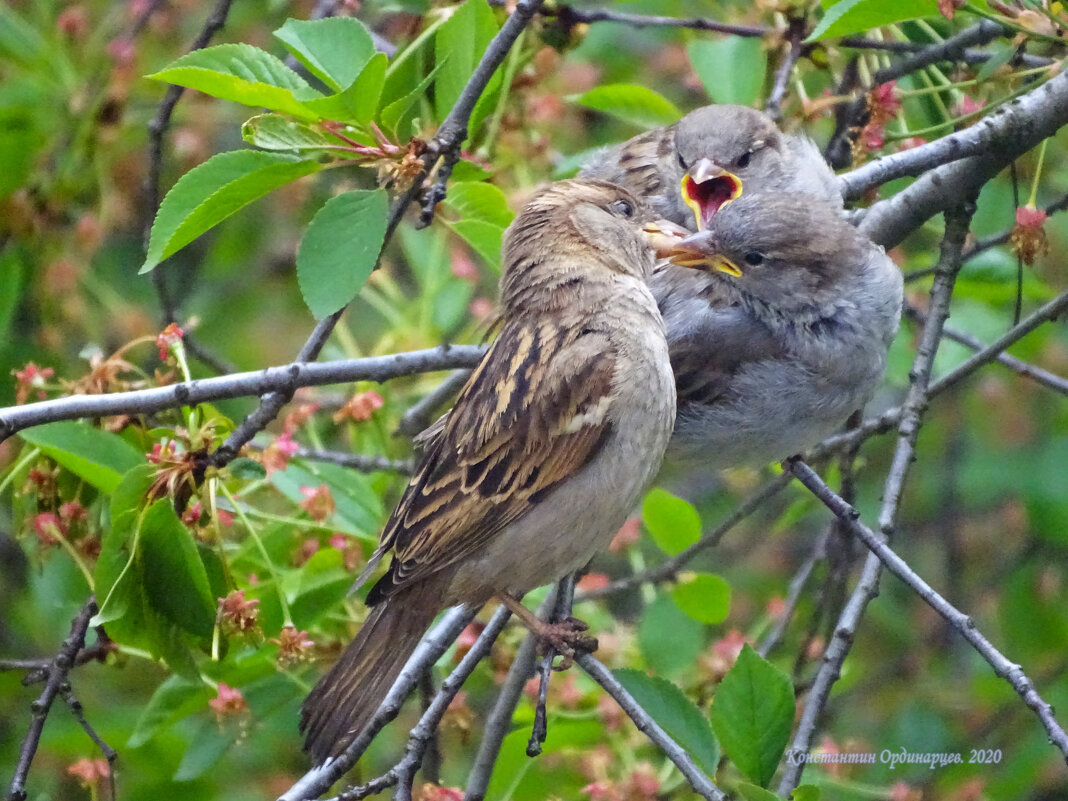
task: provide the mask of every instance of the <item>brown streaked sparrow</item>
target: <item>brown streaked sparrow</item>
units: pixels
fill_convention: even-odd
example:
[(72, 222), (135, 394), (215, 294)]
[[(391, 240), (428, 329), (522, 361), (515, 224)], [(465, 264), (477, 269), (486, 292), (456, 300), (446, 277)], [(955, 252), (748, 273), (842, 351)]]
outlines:
[(653, 286), (668, 331), (671, 362), (676, 377), (678, 412), (669, 458), (700, 461), (716, 467), (762, 463), (796, 454), (832, 433), (871, 397), (882, 375), (889, 345), (897, 329), (902, 301), (902, 274), (884, 251), (846, 221), (837, 207), (812, 196), (800, 200), (783, 193), (746, 193), (713, 216), (707, 228), (675, 245), (673, 261), (706, 272), (682, 271), (670, 266), (654, 275)]
[(662, 319), (647, 284), (655, 259), (649, 237), (663, 241), (665, 225), (651, 226), (654, 214), (625, 189), (600, 181), (564, 181), (544, 189), (516, 218), (505, 234), (500, 304), (502, 323), (497, 338), (464, 387), (453, 409), (426, 432), (422, 457), (359, 584), (386, 553), (393, 555), (391, 564), (366, 597), (373, 610), (356, 637), (303, 703), (301, 726), (306, 748), (317, 762), (339, 755), (366, 725), (437, 612), (457, 603), (481, 604), (495, 596), (563, 653), (591, 644), (580, 623), (546, 625), (521, 606), (515, 597), (580, 568), (610, 541), (657, 472), (671, 433), (675, 411), (675, 393)]
[(655, 129), (598, 152), (580, 172), (580, 177), (600, 178), (624, 186), (653, 206), (654, 211), (667, 219), (695, 230), (705, 228), (718, 210), (747, 191), (814, 194), (841, 208), (842, 200), (836, 178), (813, 142), (805, 136), (783, 134), (768, 115), (751, 108), (732, 105), (710, 105), (693, 111), (674, 124)]

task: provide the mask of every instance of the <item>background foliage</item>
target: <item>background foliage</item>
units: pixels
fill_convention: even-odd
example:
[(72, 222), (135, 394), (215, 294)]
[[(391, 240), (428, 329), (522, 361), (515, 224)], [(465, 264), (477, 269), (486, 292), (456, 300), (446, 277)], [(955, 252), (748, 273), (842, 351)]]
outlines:
[[(480, 1), (340, 3), (334, 25), (309, 24), (310, 2), (234, 3), (215, 48), (184, 55), (210, 12), (205, 3), (34, 0), (0, 5), (0, 370), (0, 405), (77, 392), (115, 391), (291, 361), (315, 321), (349, 305), (321, 358), (352, 358), (480, 339), (493, 305), (502, 229), (537, 184), (572, 174), (592, 150), (711, 102), (760, 104), (770, 91), (781, 48), (771, 39), (601, 22), (568, 26), (560, 16), (540, 16), (519, 40), (476, 104), (463, 156), (432, 226), (401, 225), (374, 273), (389, 201), (380, 179), (404, 184), (419, 148), (451, 110), (506, 13)], [(385, 457), (403, 469), (411, 440), (393, 433), (406, 411), (441, 375), (303, 391), (243, 458), (205, 475), (193, 454), (218, 445), (253, 402), (222, 401), (130, 420), (54, 423), (0, 443), (0, 657), (52, 656), (93, 586), (114, 649), (71, 674), (91, 724), (118, 752), (121, 797), (274, 798), (307, 768), (295, 734), (300, 700), (366, 614), (358, 598), (344, 597), (405, 481), (398, 469), (369, 472), (293, 455), (294, 444)], [(724, 785), (754, 799), (773, 776), (792, 723), (792, 685), (805, 689), (847, 594), (858, 546), (828, 529), (827, 510), (796, 484), (767, 502), (671, 581), (645, 584), (575, 608), (601, 638), (600, 658), (700, 765)], [(1068, 414), (1063, 396), (994, 365), (930, 406), (894, 547), (1029, 673), (1056, 708), (1067, 709)], [(1021, 701), (923, 602), (887, 578), (831, 697), (821, 749), (880, 752), (998, 752), (997, 764), (810, 767), (804, 777), (830, 798), (1042, 799), (1068, 794), (1065, 764)], [(489, 798), (689, 798), (683, 778), (577, 668), (552, 679), (545, 755), (533, 761), (523, 755), (535, 706), (524, 696), (505, 741)], [(958, 129), (1022, 88), (1027, 65), (1009, 64), (1017, 50), (1062, 59), (1063, 11), (1054, 3), (1054, 22), (1016, 16), (1027, 39), (994, 41), (986, 66), (923, 70), (898, 79), (884, 128), (864, 130), (855, 162)], [(834, 40), (859, 32), (917, 42), (933, 42), (998, 9), (976, 5), (946, 21), (932, 2), (830, 4), (813, 36), (828, 42), (800, 61), (784, 100), (785, 124), (825, 143), (834, 131), (832, 96), (853, 52)], [(610, 552), (597, 560), (579, 592), (648, 568), (694, 543), (764, 479), (766, 471), (740, 469), (723, 475), (666, 475)], [(1047, 220), (1048, 251), (1022, 270), (1008, 245), (969, 259), (955, 287), (951, 324), (989, 343), (1012, 324), (1018, 293), (1025, 311), (1065, 290), (1068, 217)], [(979, 240), (1014, 227), (1016, 207), (1058, 201), (1068, 183), (1064, 134), (1028, 156), (984, 188), (971, 229)], [(483, 720), (523, 633), (509, 628), (445, 715), (440, 737), (442, 786), (464, 786)], [(50, 715), (30, 779), (31, 797), (107, 797), (103, 785), (68, 768), (100, 753), (64, 708)], [(613, 5), (614, 10), (769, 25), (806, 4), (644, 0)], [(36, 692), (0, 671), (0, 764), (14, 766)], [(854, 501), (867, 518), (877, 513), (891, 443), (875, 438), (861, 452)], [(353, 775), (363, 781), (394, 765), (419, 711), (414, 701), (376, 741)], [(169, 81), (189, 87), (166, 134), (161, 185), (152, 187), (149, 126)], [(1068, 333), (1047, 325), (1011, 352), (1061, 375), (1068, 369)], [(903, 324), (876, 409), (898, 402), (907, 386), (916, 328)], [(931, 221), (892, 253), (906, 274), (933, 266), (942, 223)], [(742, 643), (762, 643), (784, 611), (791, 578), (812, 569), (789, 626), (765, 663)], [(163, 339), (159, 297), (169, 298), (191, 340)], [(941, 375), (970, 352), (943, 341), (934, 366)], [(439, 675), (469, 646), (478, 625), (439, 661)], [(865, 77), (890, 63), (875, 50), (858, 62)], [(388, 59), (351, 13), (399, 51)], [(910, 301), (923, 308), (930, 278), (910, 283)], [(886, 198), (910, 182), (902, 178), (876, 190)], [(156, 215), (154, 194), (174, 187)]]

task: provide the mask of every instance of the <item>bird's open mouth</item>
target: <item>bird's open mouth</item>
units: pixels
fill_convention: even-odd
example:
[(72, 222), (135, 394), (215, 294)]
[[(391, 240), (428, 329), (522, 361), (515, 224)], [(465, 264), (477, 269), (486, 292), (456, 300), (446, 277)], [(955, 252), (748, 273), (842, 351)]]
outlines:
[(698, 180), (688, 174), (683, 177), (681, 186), (682, 198), (695, 214), (698, 230), (703, 230), (714, 216), (723, 206), (739, 197), (742, 193), (742, 184), (740, 179), (732, 173), (721, 171), (719, 175), (704, 177), (704, 180)]

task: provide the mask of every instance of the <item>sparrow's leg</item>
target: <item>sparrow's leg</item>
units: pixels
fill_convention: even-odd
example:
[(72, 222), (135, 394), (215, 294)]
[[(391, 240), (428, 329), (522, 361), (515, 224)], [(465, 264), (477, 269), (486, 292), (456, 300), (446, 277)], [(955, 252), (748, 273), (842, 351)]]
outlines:
[(573, 617), (554, 623), (548, 623), (540, 619), (518, 600), (507, 593), (497, 593), (496, 598), (505, 606), (532, 632), (539, 637), (543, 645), (549, 645), (564, 657), (557, 669), (562, 670), (569, 668), (577, 653), (591, 653), (597, 650), (598, 644), (596, 639), (583, 633), (589, 629), (587, 624)]

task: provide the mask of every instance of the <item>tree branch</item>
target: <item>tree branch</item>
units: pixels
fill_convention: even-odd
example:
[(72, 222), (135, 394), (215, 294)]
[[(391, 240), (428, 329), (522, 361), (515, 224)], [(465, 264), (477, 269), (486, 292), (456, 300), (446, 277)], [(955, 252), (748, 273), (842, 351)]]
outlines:
[[(996, 341), (979, 351), (967, 360), (930, 385), (928, 399), (932, 398), (955, 386), (985, 365), (993, 361), (1010, 346), (1043, 324), (1055, 319), (1068, 308), (1068, 290), (1041, 307), (1007, 332)], [(895, 407), (874, 418), (867, 419), (856, 430), (829, 437), (805, 455), (809, 459), (817, 459), (867, 439), (876, 434), (884, 433), (897, 425), (901, 417), (901, 407)]]
[[(942, 244), (938, 270), (931, 292), (931, 309), (910, 372), (910, 387), (901, 408), (898, 443), (885, 485), (879, 521), (883, 536), (889, 540), (898, 509), (905, 480), (912, 461), (922, 415), (928, 400), (929, 381), (944, 322), (948, 314), (953, 287), (962, 262), (962, 254), (974, 205), (970, 205), (965, 209), (955, 209), (946, 213), (946, 229)], [(839, 618), (804, 706), (798, 728), (788, 753), (807, 755), (820, 717), (854, 640), (855, 633), (868, 603), (876, 595), (881, 571), (879, 559), (870, 554), (864, 565), (861, 578)], [(780, 795), (787, 796), (799, 784), (806, 762), (801, 759), (788, 759), (778, 789)]]
[[(965, 198), (976, 195), (982, 186), (1008, 164), (1057, 132), (1068, 120), (1068, 72), (1062, 72), (1039, 87), (1007, 103), (963, 133), (979, 129), (974, 135), (987, 143), (983, 152), (940, 167), (924, 175), (906, 189), (870, 208), (858, 227), (874, 241), (888, 248), (896, 246), (905, 236), (941, 210), (955, 207)], [(887, 168), (866, 166), (850, 174), (850, 193), (858, 187), (880, 183), (885, 175), (913, 174), (908, 172), (892, 172)], [(874, 170), (863, 183), (857, 181), (856, 174), (870, 168)], [(895, 159), (926, 148), (922, 147), (886, 158)], [(945, 137), (929, 147), (938, 147), (950, 137)], [(950, 150), (958, 145), (945, 145)], [(871, 179), (878, 172), (880, 179)]]
[(565, 25), (586, 24), (603, 21), (620, 23), (639, 28), (650, 27), (670, 27), (709, 31), (744, 37), (761, 37), (775, 32), (775, 29), (755, 26), (737, 25), (715, 21), (705, 18), (679, 18), (633, 14), (602, 9), (577, 9), (571, 6), (560, 6), (555, 9), (546, 9), (542, 11), (543, 15), (558, 17)]
[[(926, 189), (926, 193), (936, 192), (938, 199), (957, 199), (973, 192), (1010, 162), (1053, 134), (1068, 121), (1068, 74), (1061, 74), (1035, 89), (1008, 103), (968, 128), (920, 146), (881, 157), (838, 177), (845, 200), (855, 200), (872, 188), (901, 177), (918, 176), (936, 167), (970, 157), (969, 163), (976, 165), (966, 169), (959, 165), (932, 173), (924, 178), (939, 189)], [(860, 226), (878, 243), (890, 248), (905, 236), (882, 219), (891, 212), (883, 206), (909, 193), (920, 194), (919, 182), (871, 208)], [(921, 219), (914, 213), (912, 229), (917, 227), (942, 207), (929, 212), (930, 200)], [(981, 181), (969, 176), (969, 170), (981, 164), (983, 171)]]
[(1049, 736), (1050, 742), (1058, 748), (1068, 761), (1068, 735), (1055, 719), (1052, 707), (1038, 694), (1033, 683), (1018, 664), (1013, 663), (992, 645), (976, 627), (974, 621), (952, 605), (910, 568), (908, 564), (889, 547), (884, 538), (860, 522), (859, 512), (834, 493), (810, 467), (800, 460), (783, 463), (798, 480), (816, 496), (871, 552), (874, 557), (892, 573), (899, 578), (950, 624), (991, 666), (997, 676), (1006, 680), (1029, 707), (1036, 713)]
[(412, 437), (424, 430), (433, 422), (435, 412), (445, 403), (454, 397), (466, 382), (472, 371), (464, 369), (454, 371), (424, 397), (409, 408), (402, 416), (397, 427), (397, 433)]
[(591, 654), (580, 654), (575, 660), (591, 678), (605, 690), (619, 705), (635, 724), (637, 728), (656, 744), (679, 770), (697, 794), (710, 801), (727, 801), (727, 797), (700, 769), (685, 750), (675, 742), (627, 691), (604, 665)]
[[(467, 124), (477, 102), (493, 74), (540, 5), (541, 0), (520, 0), (516, 10), (490, 43), (452, 109), (440, 126), (422, 160), (423, 172), (413, 180), (411, 186), (396, 199), (391, 207), (381, 253), (389, 243), (406, 210), (420, 190), (424, 176), (432, 163), (441, 158), (443, 167), (452, 159), (453, 164), (459, 157), (460, 148), (467, 133)], [(234, 458), (241, 448), (271, 421), (292, 396), (291, 392), (269, 392), (261, 398), (260, 406), (243, 421), (212, 456), (212, 463), (217, 467), (224, 465)], [(341, 309), (319, 322), (297, 357), (296, 362), (308, 362), (316, 358), (345, 310)], [(451, 165), (438, 171), (438, 179), (428, 193), (421, 220), (432, 216), (434, 204), (444, 197), (444, 184), (451, 172)]]
[(294, 456), (315, 461), (322, 461), (354, 469), (360, 472), (370, 473), (375, 472), (393, 472), (405, 475), (411, 475), (414, 470), (414, 463), (412, 459), (393, 460), (381, 455), (369, 454), (353, 454), (341, 452), (298, 447)]
[(90, 619), (98, 612), (95, 598), (92, 595), (73, 620), (69, 636), (62, 644), (57, 654), (48, 667), (48, 677), (41, 694), (32, 705), (32, 713), (30, 726), (20, 748), (18, 761), (7, 797), (8, 801), (26, 801), (25, 783), (30, 766), (38, 748), (45, 721), (56, 697), (67, 683), (69, 672), (74, 665), (76, 656), (83, 646)]
[(290, 395), (299, 387), (365, 380), (382, 381), (406, 375), (476, 365), (484, 352), (482, 346), (456, 345), (384, 356), (319, 363), (296, 362), (255, 371), (197, 380), (137, 391), (96, 395), (76, 395), (30, 404), (0, 409), (0, 442), (22, 429), (54, 421), (125, 414), (137, 415), (208, 401), (265, 394)]
[(776, 71), (772, 89), (765, 105), (765, 111), (777, 123), (782, 122), (782, 103), (790, 76), (803, 51), (802, 41), (806, 31), (806, 20), (804, 15), (790, 19), (785, 37), (787, 46), (781, 62)]

